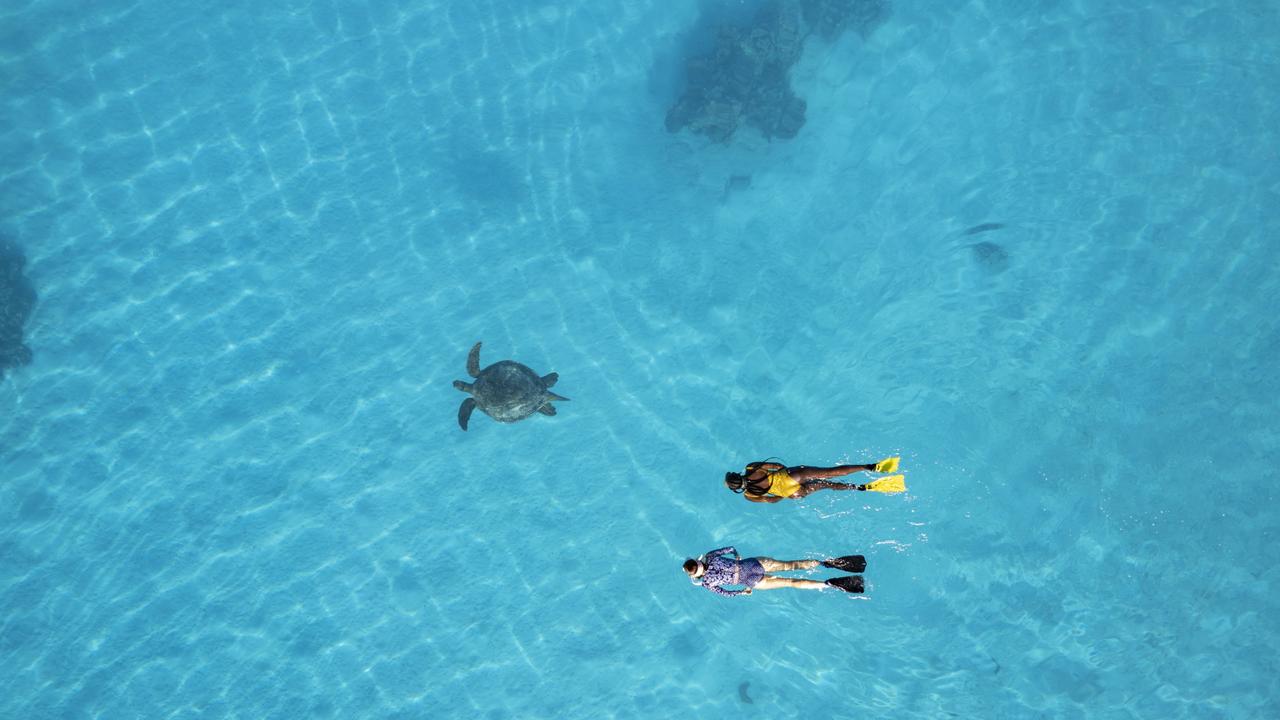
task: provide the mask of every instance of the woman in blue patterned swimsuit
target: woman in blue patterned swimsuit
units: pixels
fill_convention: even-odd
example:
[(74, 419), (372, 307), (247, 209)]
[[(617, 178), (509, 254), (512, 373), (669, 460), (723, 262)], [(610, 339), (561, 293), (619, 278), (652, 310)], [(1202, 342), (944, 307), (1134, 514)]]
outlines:
[[(863, 578), (858, 575), (837, 577), (822, 581), (782, 577), (771, 574), (796, 570), (807, 570), (822, 566), (858, 573), (865, 569), (865, 558), (861, 556), (848, 556), (821, 561), (811, 560), (780, 561), (767, 557), (754, 557), (742, 559), (734, 547), (730, 546), (709, 552), (697, 559), (687, 559), (682, 567), (694, 583), (723, 596), (749, 595), (756, 589), (766, 590), (787, 587), (802, 589), (823, 589), (834, 586), (851, 593), (863, 592)], [(744, 587), (737, 590), (725, 590), (726, 585)]]

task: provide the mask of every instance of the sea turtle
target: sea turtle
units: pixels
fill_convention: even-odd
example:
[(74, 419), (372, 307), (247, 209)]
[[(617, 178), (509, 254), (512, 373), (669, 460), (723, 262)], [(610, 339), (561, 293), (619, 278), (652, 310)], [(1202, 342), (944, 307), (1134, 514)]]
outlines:
[(518, 362), (505, 360), (493, 364), (481, 370), (478, 362), (481, 343), (477, 342), (471, 349), (467, 361), (467, 373), (476, 379), (474, 384), (454, 380), (454, 388), (473, 395), (463, 401), (459, 409), (458, 418), (459, 425), (465, 432), (473, 410), (477, 408), (499, 422), (515, 422), (530, 416), (536, 411), (553, 417), (557, 412), (551, 401), (569, 399), (548, 391), (559, 380), (556, 372), (539, 377), (532, 369)]

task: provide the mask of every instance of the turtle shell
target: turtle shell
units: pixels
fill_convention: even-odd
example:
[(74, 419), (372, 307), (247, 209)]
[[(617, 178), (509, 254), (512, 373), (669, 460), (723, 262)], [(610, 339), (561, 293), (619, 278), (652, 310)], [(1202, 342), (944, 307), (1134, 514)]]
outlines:
[(528, 417), (536, 412), (547, 400), (547, 389), (540, 376), (527, 366), (514, 361), (504, 360), (484, 368), (473, 385), (472, 394), (479, 409), (498, 422), (514, 422)]

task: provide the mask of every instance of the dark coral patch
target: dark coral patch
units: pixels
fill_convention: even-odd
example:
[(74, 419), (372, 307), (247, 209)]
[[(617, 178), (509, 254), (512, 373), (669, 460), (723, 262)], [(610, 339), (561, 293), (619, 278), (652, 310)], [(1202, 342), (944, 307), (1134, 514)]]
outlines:
[(791, 89), (788, 72), (801, 54), (803, 41), (798, 8), (790, 2), (772, 0), (763, 5), (746, 25), (725, 25), (720, 27), (710, 53), (690, 59), (687, 66), (685, 92), (666, 115), (666, 128), (670, 133), (687, 129), (717, 141), (728, 141), (742, 124), (747, 123), (755, 127), (767, 137), (793, 137), (804, 123), (805, 104)]
[(852, 27), (866, 34), (884, 15), (884, 0), (767, 0), (746, 23), (721, 24), (710, 51), (688, 59), (684, 92), (667, 113), (665, 127), (672, 134), (685, 129), (725, 143), (744, 125), (754, 127), (767, 138), (793, 138), (805, 124), (807, 103), (793, 92), (788, 72), (802, 55), (804, 39), (811, 33), (830, 39)]

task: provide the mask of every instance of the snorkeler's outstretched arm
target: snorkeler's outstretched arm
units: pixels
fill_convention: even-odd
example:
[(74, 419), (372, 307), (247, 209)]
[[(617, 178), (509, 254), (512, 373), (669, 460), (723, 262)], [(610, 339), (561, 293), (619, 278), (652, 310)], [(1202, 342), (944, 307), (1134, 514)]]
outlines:
[(734, 546), (728, 546), (707, 552), (703, 557), (705, 561), (709, 561), (714, 558), (725, 554), (732, 553), (736, 558), (740, 558), (740, 555)]
[(774, 496), (764, 495), (744, 494), (744, 497), (751, 502), (764, 503), (770, 503), (770, 504), (778, 502), (785, 498)]

